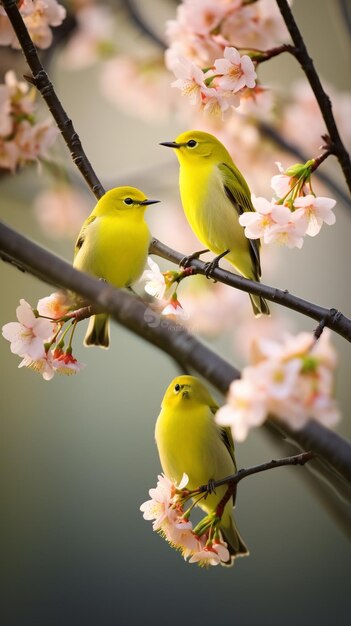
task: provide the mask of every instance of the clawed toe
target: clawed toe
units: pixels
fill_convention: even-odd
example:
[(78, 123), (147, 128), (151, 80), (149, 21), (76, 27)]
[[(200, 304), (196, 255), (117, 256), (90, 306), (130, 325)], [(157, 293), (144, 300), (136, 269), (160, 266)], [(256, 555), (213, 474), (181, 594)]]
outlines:
[(215, 481), (212, 479), (211, 478), (208, 482), (207, 487), (207, 492), (209, 495), (215, 492)]
[(184, 256), (179, 263), (179, 267), (187, 268), (191, 262), (192, 260), (197, 259), (203, 254), (209, 251), (208, 249), (204, 249), (204, 250), (197, 251), (187, 256)]
[(213, 261), (205, 264), (204, 268), (204, 272), (207, 279), (209, 279), (211, 278), (213, 273), (218, 266), (218, 263), (216, 263)]
[(179, 267), (182, 268), (186, 269), (189, 265), (190, 263), (193, 259), (194, 258), (193, 255), (188, 255), (190, 256), (185, 256), (181, 259), (179, 263)]

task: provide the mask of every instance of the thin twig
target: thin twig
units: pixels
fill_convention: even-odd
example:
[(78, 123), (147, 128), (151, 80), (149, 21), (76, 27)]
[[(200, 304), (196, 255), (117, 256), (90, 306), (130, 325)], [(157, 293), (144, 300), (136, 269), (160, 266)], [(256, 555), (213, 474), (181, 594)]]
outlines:
[(293, 16), (288, 0), (276, 0), (282, 16), (295, 46), (295, 57), (299, 62), (309, 82), (317, 101), (331, 140), (330, 150), (337, 158), (344, 174), (347, 185), (351, 192), (351, 163), (350, 158), (341, 139), (333, 114), (331, 100), (324, 90), (318, 74), (315, 68), (297, 24)]
[(294, 465), (303, 465), (315, 457), (312, 451), (308, 451), (295, 455), (268, 462), (245, 469), (241, 469), (233, 475), (214, 481), (209, 484), (200, 486), (196, 491), (205, 492), (212, 492), (215, 488), (225, 484), (232, 484), (236, 485), (243, 479), (254, 474), (283, 466)]

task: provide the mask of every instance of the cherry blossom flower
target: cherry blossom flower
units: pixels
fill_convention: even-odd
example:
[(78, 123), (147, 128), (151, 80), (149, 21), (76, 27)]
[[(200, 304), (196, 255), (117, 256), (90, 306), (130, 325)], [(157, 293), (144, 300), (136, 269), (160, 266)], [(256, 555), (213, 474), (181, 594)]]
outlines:
[(37, 306), (37, 310), (40, 316), (47, 317), (53, 319), (59, 319), (63, 317), (68, 311), (70, 307), (69, 301), (66, 293), (62, 292), (55, 292), (50, 295), (42, 298), (38, 300)]
[(73, 356), (70, 349), (68, 349), (64, 352), (60, 349), (58, 349), (53, 352), (53, 366), (57, 373), (67, 375), (72, 375), (77, 373), (86, 366), (82, 363), (75, 358)]
[(165, 272), (161, 272), (157, 263), (149, 256), (147, 260), (147, 263), (150, 269), (144, 271), (140, 279), (140, 282), (147, 281), (143, 289), (150, 295), (160, 300), (164, 299), (168, 291), (172, 286), (175, 277), (179, 275), (179, 272), (171, 271)]
[(23, 120), (18, 126), (16, 135), (14, 140), (19, 149), (20, 163), (28, 161), (34, 161), (41, 157), (46, 157), (48, 150), (59, 134), (59, 131), (57, 127), (53, 126), (51, 120), (47, 120), (33, 124), (26, 120)]
[(272, 206), (271, 216), (276, 223), (267, 228), (264, 233), (264, 240), (267, 244), (275, 242), (290, 248), (296, 247), (301, 248), (303, 244), (303, 238), (306, 232), (307, 224), (307, 219), (301, 209), (290, 213), (288, 220), (286, 222), (283, 216), (283, 210), (288, 207), (277, 205)]
[(234, 41), (237, 47), (244, 48), (263, 49), (267, 49), (287, 40), (289, 35), (276, 3), (275, 0), (260, 0), (259, 2), (247, 3), (235, 3), (234, 10), (228, 13), (228, 15), (221, 25), (221, 34), (230, 41)]
[(229, 552), (227, 548), (227, 544), (221, 541), (215, 541), (215, 542), (206, 544), (205, 546), (201, 547), (199, 551), (193, 553), (189, 560), (189, 563), (193, 563), (197, 562), (201, 566), (206, 568), (209, 564), (214, 566), (220, 564), (221, 562), (226, 563), (230, 560), (230, 556)]
[(190, 99), (191, 103), (196, 106), (200, 106), (202, 102), (202, 94), (204, 89), (206, 89), (204, 72), (194, 63), (180, 55), (176, 56), (174, 53), (173, 58), (168, 54), (168, 66), (172, 68), (172, 70), (177, 78), (177, 80), (171, 83), (171, 86), (180, 89), (183, 95), (187, 95)]
[(262, 238), (267, 228), (271, 226), (275, 223), (271, 215), (272, 209), (272, 203), (262, 197), (257, 197), (252, 194), (252, 201), (255, 211), (245, 211), (239, 218), (239, 223), (244, 227), (245, 236), (250, 239), (255, 239)]
[(216, 414), (215, 421), (222, 426), (230, 426), (236, 441), (244, 441), (249, 431), (252, 427), (260, 426), (266, 420), (267, 408), (265, 397), (261, 389), (258, 394), (256, 387), (249, 378), (245, 378), (233, 381), (230, 386), (228, 398), (228, 403), (219, 409)]
[(2, 329), (2, 334), (10, 343), (11, 352), (18, 355), (35, 361), (44, 356), (44, 341), (48, 341), (53, 334), (54, 325), (48, 320), (36, 317), (30, 305), (22, 298), (16, 312), (18, 322), (11, 322), (4, 325)]
[(240, 5), (239, 1), (228, 3), (228, 0), (218, 0), (215, 2), (212, 0), (186, 0), (178, 6), (177, 17), (177, 21), (184, 27), (190, 27), (196, 34), (204, 36), (211, 35), (211, 32), (217, 28), (228, 13), (236, 5)]
[(312, 237), (318, 234), (323, 224), (333, 225), (335, 223), (336, 219), (335, 215), (332, 210), (337, 202), (333, 199), (325, 197), (316, 197), (311, 194), (305, 196), (301, 196), (295, 199), (294, 203), (294, 207), (303, 209), (304, 213), (308, 219), (308, 224), (306, 234)]
[(8, 143), (12, 142), (13, 135), (15, 134), (17, 125), (24, 119), (30, 119), (33, 114), (35, 106), (34, 101), (34, 92), (30, 90), (28, 84), (22, 81), (18, 81), (14, 71), (10, 70), (5, 74), (4, 83), (0, 85), (0, 138), (4, 138)]
[(4, 77), (6, 89), (11, 102), (11, 111), (14, 118), (18, 117), (23, 118), (23, 116), (28, 117), (33, 115), (35, 108), (35, 93), (34, 89), (29, 87), (28, 83), (24, 81), (18, 81), (15, 73), (12, 69), (6, 72)]
[(189, 317), (187, 313), (183, 308), (178, 299), (176, 293), (173, 293), (169, 302), (166, 306), (161, 312), (162, 315), (167, 316), (171, 316), (179, 318), (185, 320)]
[(32, 360), (29, 356), (25, 356), (19, 365), (18, 368), (26, 367), (42, 375), (43, 379), (47, 381), (51, 380), (54, 376), (56, 369), (54, 365), (52, 351), (44, 352), (42, 356)]
[(191, 554), (198, 549), (199, 541), (193, 530), (193, 524), (188, 520), (186, 520), (178, 515), (172, 523), (169, 523), (166, 529), (165, 537), (172, 547), (180, 550), (186, 560), (187, 555)]
[(257, 339), (257, 344), (255, 348), (255, 364), (266, 359), (275, 360), (280, 360), (284, 363), (290, 359), (301, 358), (312, 349), (315, 343), (314, 336), (310, 333), (302, 332), (297, 335), (293, 335), (285, 333), (281, 340), (279, 341), (262, 337)]
[(5, 74), (5, 83), (0, 86), (0, 126), (0, 167), (14, 171), (16, 167), (26, 162), (35, 160), (43, 156), (47, 156), (48, 149), (59, 134), (59, 130), (54, 126), (51, 120), (36, 122), (34, 114), (35, 110), (34, 91), (26, 83), (18, 81), (14, 72), (10, 71)]
[(245, 236), (251, 239), (263, 238), (264, 242), (268, 244), (274, 242), (287, 245), (289, 247), (296, 247), (301, 248), (303, 244), (303, 237), (306, 232), (308, 220), (304, 212), (300, 209), (292, 212), (287, 206), (270, 202), (264, 198), (252, 195), (252, 201), (255, 208), (255, 212), (245, 212), (239, 218), (239, 222), (245, 229)]
[(241, 125), (244, 128), (246, 122), (245, 118), (248, 119), (249, 124), (252, 118), (263, 119), (267, 122), (268, 120), (273, 119), (272, 111), (275, 103), (275, 95), (271, 90), (271, 89), (260, 84), (256, 84), (253, 88), (240, 90), (240, 104), (236, 111), (244, 117), (240, 119)]
[(171, 504), (176, 491), (176, 487), (174, 483), (163, 474), (159, 475), (156, 488), (150, 489), (149, 492), (151, 499), (143, 503), (140, 507), (140, 509), (143, 513), (144, 520), (154, 520), (153, 525), (153, 530), (158, 530), (163, 527), (164, 523), (172, 513)]
[(161, 533), (167, 541), (177, 548), (189, 550), (196, 545), (195, 538), (192, 532), (192, 524), (183, 517), (184, 511), (181, 505), (178, 501), (178, 492), (184, 488), (188, 481), (188, 476), (184, 474), (178, 486), (163, 474), (159, 475), (156, 488), (150, 489), (149, 494), (152, 499), (145, 502), (140, 506), (144, 519), (149, 520), (153, 520), (153, 530)]
[[(19, 5), (19, 9), (33, 41), (39, 48), (46, 49), (52, 44), (52, 32), (50, 26), (59, 26), (65, 18), (66, 14), (66, 9), (55, 0), (22, 0)], [(2, 7), (0, 7), (0, 45), (10, 45), (14, 48), (20, 48), (20, 45), (7, 17), (6, 13)]]
[(204, 87), (201, 91), (202, 105), (204, 111), (215, 117), (222, 117), (224, 120), (232, 107), (237, 107), (240, 102), (239, 96), (237, 94), (227, 91), (222, 91), (219, 89), (212, 87)]
[[(216, 17), (215, 13), (222, 1), (212, 2), (211, 11), (212, 15), (210, 17), (205, 3), (200, 0), (199, 4), (193, 12), (190, 2), (179, 4), (177, 11), (177, 20), (171, 20), (166, 22), (166, 38), (170, 43), (170, 47), (166, 52), (166, 66), (169, 52), (180, 54), (201, 67), (211, 67), (215, 59), (222, 54), (224, 48), (229, 42), (219, 34), (204, 35), (203, 30), (207, 30), (217, 19), (221, 19), (219, 12)], [(203, 8), (207, 14), (202, 13)]]
[[(216, 72), (218, 85), (224, 90), (233, 91), (231, 92), (236, 93), (244, 87), (254, 88), (256, 84), (256, 80), (257, 76), (255, 70), (254, 64), (248, 55), (241, 55), (237, 49), (232, 47), (226, 47), (224, 51), (224, 58), (215, 60), (214, 67), (214, 71)], [(217, 75), (221, 75), (219, 79)]]
[(274, 175), (271, 180), (271, 186), (278, 199), (284, 198), (288, 195), (297, 180), (293, 178), (285, 173), (285, 170), (280, 162), (276, 162), (276, 164), (281, 174)]

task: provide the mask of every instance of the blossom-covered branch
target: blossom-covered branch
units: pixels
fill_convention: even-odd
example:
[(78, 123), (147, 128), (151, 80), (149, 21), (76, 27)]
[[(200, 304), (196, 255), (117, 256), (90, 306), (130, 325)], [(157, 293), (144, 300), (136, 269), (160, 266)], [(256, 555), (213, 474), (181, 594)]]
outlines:
[[(156, 488), (149, 489), (150, 499), (140, 506), (144, 519), (153, 522), (153, 530), (159, 532), (171, 546), (180, 551), (184, 559), (191, 563), (197, 563), (202, 566), (217, 565), (221, 563), (229, 566), (231, 561), (228, 546), (222, 535), (220, 524), (226, 504), (234, 495), (238, 482), (248, 476), (277, 467), (289, 465), (303, 465), (314, 457), (312, 451), (272, 461), (246, 469), (242, 469), (234, 475), (189, 490), (187, 486), (189, 478), (185, 472), (178, 486), (165, 475), (159, 475)], [(214, 510), (198, 522), (194, 528), (191, 518), (194, 502), (198, 504), (200, 500), (206, 499), (208, 494), (213, 493), (218, 486), (228, 484), (227, 489)], [(248, 554), (247, 550), (236, 554), (243, 557)], [(193, 503), (188, 507), (190, 498)]]
[(331, 141), (330, 150), (338, 159), (344, 174), (347, 185), (351, 192), (351, 163), (350, 158), (340, 137), (333, 113), (330, 99), (324, 90), (318, 74), (315, 68), (297, 24), (293, 16), (288, 0), (277, 0), (278, 6), (295, 46), (295, 51), (294, 55), (299, 62), (309, 82), (314, 93), (328, 131)]
[[(16, 264), (48, 283), (77, 293), (97, 308), (108, 312), (119, 323), (175, 359), (179, 364), (196, 372), (203, 377), (222, 393), (226, 394), (232, 381), (240, 377), (239, 371), (218, 355), (204, 345), (180, 325), (166, 319), (162, 319), (138, 298), (121, 290), (116, 290), (109, 285), (75, 270), (71, 265), (3, 224), (0, 224), (0, 255), (5, 254), (5, 260), (16, 259)], [(345, 482), (351, 482), (351, 445), (337, 434), (317, 423), (311, 422), (299, 431), (293, 431), (284, 424), (278, 424), (273, 420), (268, 420), (269, 427), (305, 450), (311, 450), (324, 463), (318, 467), (322, 470), (327, 464), (327, 476), (338, 490), (345, 495)]]
[[(258, 118), (254, 121), (262, 135), (267, 137), (277, 145), (298, 158), (300, 162), (305, 162), (309, 159), (296, 145), (288, 141), (274, 125), (265, 120)], [(294, 45), (284, 43), (277, 46), (270, 47), (266, 50), (257, 50), (243, 45), (243, 51), (247, 51), (257, 65), (286, 52), (287, 52), (299, 59), (299, 52)], [(128, 0), (125, 4), (130, 17), (142, 32), (150, 38), (164, 50), (168, 48), (165, 40), (161, 40), (145, 19), (141, 12), (137, 8), (134, 2)], [(235, 26), (235, 33), (237, 29), (240, 37), (243, 30), (252, 28), (251, 36), (255, 39), (259, 36), (258, 30), (264, 31), (264, 25), (260, 23), (259, 17), (252, 14), (248, 13), (241, 16)], [(316, 176), (325, 184), (347, 205), (351, 206), (350, 197), (328, 173), (323, 171), (318, 171)], [(218, 8), (217, 18), (220, 23), (221, 10), (214, 1), (213, 6), (209, 5), (208, 10), (204, 6), (204, 22), (201, 29), (201, 10), (198, 16), (194, 15), (194, 20), (200, 28), (199, 33), (207, 26), (210, 32), (211, 28), (206, 23), (206, 16), (209, 21), (211, 15), (215, 16)], [(268, 16), (273, 20), (267, 25), (267, 31), (274, 30), (276, 16), (270, 15), (271, 5), (262, 14)], [(249, 2), (233, 6), (233, 12), (237, 10), (239, 16), (241, 8), (245, 13), (246, 5), (254, 4)], [(191, 14), (183, 14), (183, 27)], [(180, 39), (182, 39), (184, 29), (179, 28)], [(213, 22), (214, 32), (220, 27)], [(193, 32), (194, 42), (197, 36)], [(198, 44), (201, 49), (204, 42)], [(174, 27), (174, 22), (172, 22), (171, 32)], [(227, 4), (228, 11), (230, 15), (230, 8)], [(188, 48), (193, 49), (190, 43)], [(183, 11), (180, 5), (179, 11)], [(270, 42), (266, 41), (266, 45)]]

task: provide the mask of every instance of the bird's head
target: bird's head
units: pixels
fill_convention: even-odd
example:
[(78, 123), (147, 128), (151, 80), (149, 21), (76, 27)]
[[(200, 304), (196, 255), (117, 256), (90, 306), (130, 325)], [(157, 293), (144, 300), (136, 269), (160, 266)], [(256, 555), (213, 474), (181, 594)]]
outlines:
[(214, 136), (208, 133), (201, 131), (194, 130), (184, 132), (177, 137), (175, 141), (169, 142), (162, 142), (160, 145), (173, 148), (181, 165), (189, 164), (193, 164), (204, 159), (212, 160), (218, 162), (230, 160), (231, 158), (228, 152), (221, 142)]
[(205, 386), (204, 386), (200, 380), (192, 376), (186, 375), (180, 376), (172, 380), (165, 393), (162, 404), (162, 408), (168, 407), (169, 408), (190, 408), (202, 405), (208, 406), (215, 411), (217, 407), (216, 403)]
[(95, 212), (100, 215), (105, 215), (108, 213), (113, 213), (116, 211), (135, 211), (143, 213), (149, 205), (154, 204), (159, 202), (159, 200), (152, 200), (147, 198), (143, 192), (136, 188), (128, 186), (123, 186), (121, 187), (114, 188), (106, 192), (99, 201), (98, 205), (96, 207)]

